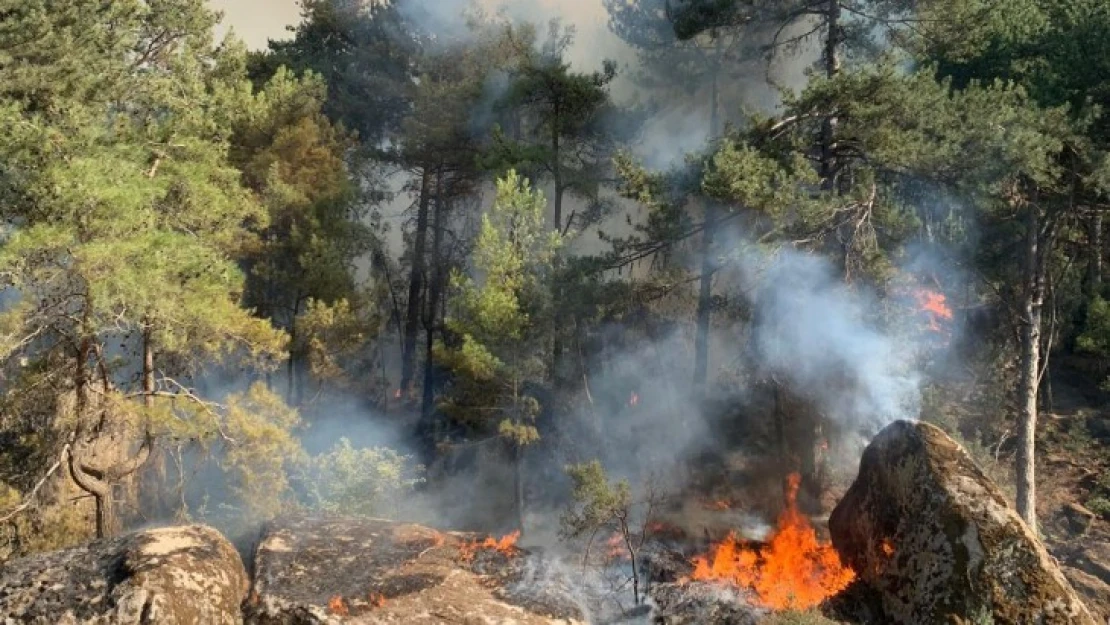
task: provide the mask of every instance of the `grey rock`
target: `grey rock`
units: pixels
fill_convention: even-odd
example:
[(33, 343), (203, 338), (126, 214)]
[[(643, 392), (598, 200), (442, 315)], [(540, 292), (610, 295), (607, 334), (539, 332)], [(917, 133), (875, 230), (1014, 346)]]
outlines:
[(249, 586), (241, 558), (231, 544), (216, 530), (203, 526), (181, 526), (148, 530), (116, 538), (97, 541), (75, 548), (30, 557), (10, 562), (0, 568), (0, 618), (6, 624), (23, 623), (37, 625), (235, 625), (242, 624), (241, 603)]
[(278, 520), (265, 529), (256, 551), (254, 583), (245, 606), (246, 622), (255, 625), (326, 625), (375, 623), (440, 624), (498, 623), (524, 625), (570, 624), (580, 622), (579, 612), (569, 594), (569, 583), (548, 572), (540, 560), (521, 549), (507, 554), (491, 549), (467, 549), (480, 537), (380, 519), (353, 518), (303, 519)]
[(1081, 535), (1087, 532), (1097, 516), (1094, 512), (1077, 503), (1072, 502), (1063, 506), (1061, 510), (1061, 515), (1064, 519), (1069, 530), (1074, 534)]
[(864, 452), (857, 478), (829, 519), (833, 541), (841, 556), (856, 571), (859, 582), (872, 590), (878, 604), (870, 607), (887, 622), (910, 624), (975, 621), (989, 616), (995, 624), (1096, 625), (1096, 621), (1039, 540), (1006, 502), (997, 486), (976, 466), (964, 450), (941, 430), (928, 424), (897, 421), (880, 432)]

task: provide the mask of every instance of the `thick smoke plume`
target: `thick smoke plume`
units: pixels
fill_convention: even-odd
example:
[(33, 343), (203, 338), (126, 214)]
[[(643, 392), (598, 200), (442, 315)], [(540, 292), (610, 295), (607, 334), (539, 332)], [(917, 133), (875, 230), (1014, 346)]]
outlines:
[(783, 379), (794, 389), (822, 407), (827, 416), (855, 429), (875, 431), (894, 420), (917, 418), (920, 403), (919, 375), (909, 367), (912, 355), (902, 340), (887, 333), (876, 324), (877, 300), (865, 291), (847, 286), (834, 273), (829, 263), (822, 258), (786, 249), (772, 257), (753, 302), (755, 311), (752, 332), (756, 365), (760, 370)]

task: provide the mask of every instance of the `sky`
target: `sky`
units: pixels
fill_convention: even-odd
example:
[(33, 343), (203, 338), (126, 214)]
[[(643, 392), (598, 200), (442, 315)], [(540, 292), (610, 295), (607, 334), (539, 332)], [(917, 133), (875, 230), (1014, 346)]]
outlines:
[(228, 27), (232, 28), (241, 39), (252, 49), (264, 48), (268, 38), (278, 39), (286, 37), (286, 26), (295, 24), (299, 19), (299, 8), (297, 0), (208, 0), (210, 6), (224, 14), (223, 22), (218, 29), (217, 39), (222, 36)]

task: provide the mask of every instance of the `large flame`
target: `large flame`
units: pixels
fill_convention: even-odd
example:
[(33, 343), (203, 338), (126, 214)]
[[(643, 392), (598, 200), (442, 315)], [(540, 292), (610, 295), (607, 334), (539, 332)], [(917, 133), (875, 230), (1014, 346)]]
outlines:
[(492, 537), (488, 537), (482, 541), (477, 541), (469, 543), (465, 543), (460, 546), (460, 553), (463, 560), (469, 560), (473, 559), (479, 549), (485, 549), (494, 550), (506, 555), (512, 555), (518, 551), (516, 543), (520, 535), (520, 530), (513, 532), (498, 539)]
[(758, 548), (749, 546), (732, 534), (713, 547), (709, 555), (694, 558), (695, 569), (691, 577), (695, 580), (719, 580), (753, 591), (757, 603), (764, 607), (778, 610), (793, 609), (804, 610), (815, 606), (844, 588), (855, 578), (855, 573), (843, 564), (832, 545), (818, 540), (814, 529), (796, 507), (796, 499), (801, 477), (795, 473), (788, 477), (785, 509), (779, 517), (775, 531), (766, 544)]
[(919, 310), (927, 315), (929, 320), (929, 329), (937, 333), (942, 331), (941, 320), (948, 321), (953, 318), (953, 314), (946, 302), (946, 295), (928, 289), (920, 288), (913, 291), (913, 295)]

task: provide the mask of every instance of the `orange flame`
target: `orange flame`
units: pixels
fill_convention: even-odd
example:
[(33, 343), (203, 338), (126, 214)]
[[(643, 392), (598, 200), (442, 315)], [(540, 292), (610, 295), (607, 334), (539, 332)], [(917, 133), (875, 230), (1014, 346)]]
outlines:
[(707, 510), (725, 511), (731, 509), (731, 504), (725, 500), (710, 501), (703, 502), (702, 507)]
[(646, 524), (645, 529), (645, 534), (666, 538), (681, 539), (686, 537), (686, 531), (675, 525), (658, 521), (654, 521)]
[(349, 616), (349, 609), (341, 596), (335, 595), (328, 601), (328, 610), (333, 614), (340, 616)]
[(623, 559), (628, 559), (624, 537), (618, 533), (614, 533), (605, 543), (607, 556), (610, 560)]
[(488, 537), (484, 540), (461, 544), (460, 549), (461, 557), (465, 560), (471, 560), (476, 554), (479, 549), (489, 549), (494, 550), (506, 555), (512, 555), (520, 549), (515, 545), (520, 535), (520, 530), (511, 533), (498, 539), (492, 537)]
[(801, 477), (795, 473), (788, 477), (785, 509), (779, 517), (776, 529), (768, 543), (757, 549), (746, 545), (733, 534), (713, 547), (710, 555), (693, 558), (695, 569), (691, 578), (695, 580), (718, 580), (753, 590), (759, 605), (776, 610), (812, 608), (844, 588), (855, 578), (855, 573), (843, 564), (832, 545), (818, 540), (814, 529), (796, 507), (796, 499)]
[(895, 551), (893, 543), (888, 539), (883, 539), (881, 542), (880, 547), (882, 551), (885, 556), (889, 557), (893, 556)]
[(372, 607), (377, 608), (383, 608), (386, 604), (386, 600), (383, 594), (378, 593), (370, 592), (368, 596), (369, 601)]
[(920, 288), (913, 291), (913, 296), (916, 301), (918, 309), (922, 312), (927, 314), (929, 319), (929, 330), (936, 332), (942, 332), (940, 320), (952, 320), (953, 314), (947, 304), (945, 295), (928, 289)]

